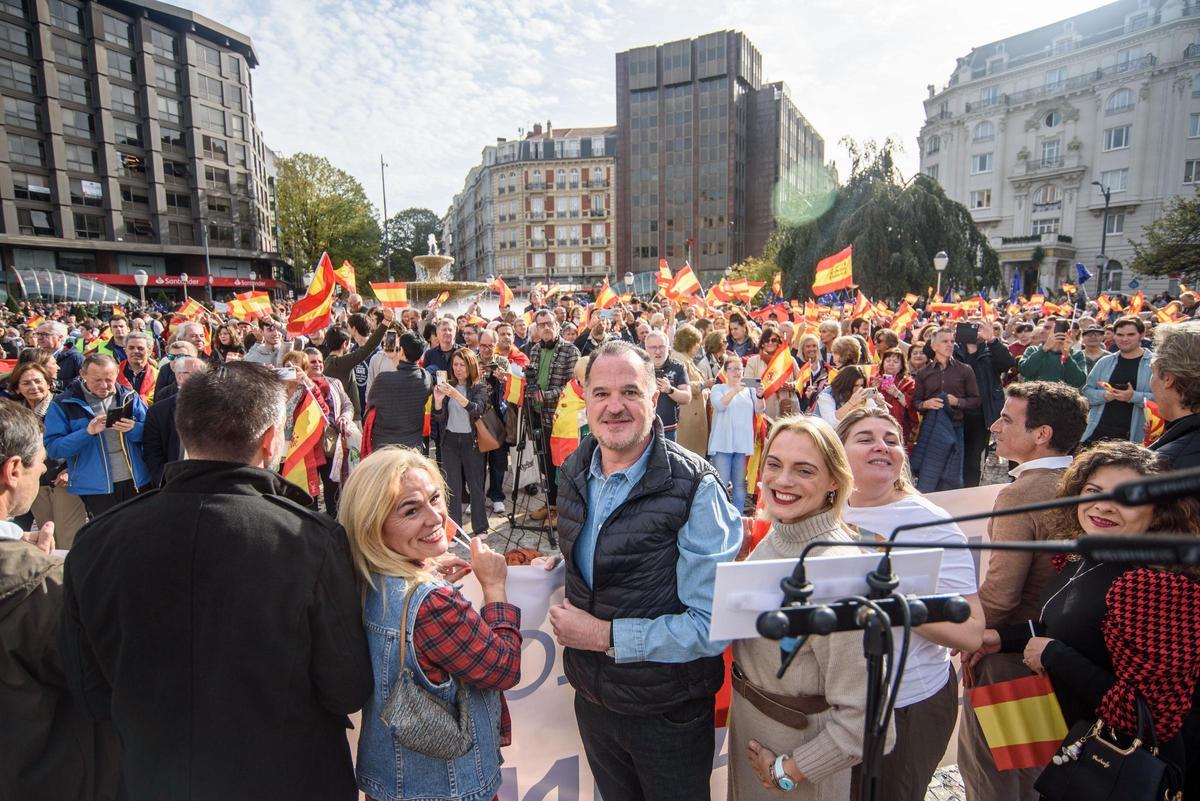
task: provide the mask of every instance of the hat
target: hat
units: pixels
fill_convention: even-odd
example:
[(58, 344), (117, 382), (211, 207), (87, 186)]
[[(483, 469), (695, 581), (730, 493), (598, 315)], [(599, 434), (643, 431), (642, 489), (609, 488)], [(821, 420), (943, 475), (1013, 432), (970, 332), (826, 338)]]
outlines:
[(1105, 330), (1101, 327), (1096, 325), (1091, 325), (1084, 329), (1082, 333), (1085, 335), (1092, 333), (1098, 333), (1103, 334)]

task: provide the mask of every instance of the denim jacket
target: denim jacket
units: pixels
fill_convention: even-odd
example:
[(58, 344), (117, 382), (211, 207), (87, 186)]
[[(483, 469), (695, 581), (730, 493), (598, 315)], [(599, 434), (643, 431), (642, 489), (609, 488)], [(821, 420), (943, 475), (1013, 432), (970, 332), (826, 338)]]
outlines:
[[(1110, 380), (1120, 357), (1120, 353), (1112, 353), (1100, 358), (1089, 374), (1082, 391), (1089, 404), (1088, 425), (1082, 439), (1089, 438), (1097, 426), (1102, 415), (1106, 402), (1104, 398), (1105, 389), (1098, 384)], [(1150, 389), (1152, 351), (1145, 349), (1138, 365), (1137, 377), (1131, 402), (1133, 406), (1129, 436), (1132, 442), (1141, 443), (1144, 437), (1145, 409), (1145, 401), (1154, 399)]]
[(432, 684), (421, 670), (412, 641), (413, 628), (422, 603), (431, 590), (448, 585), (442, 581), (420, 584), (414, 594), (405, 623), (407, 630), (405, 654), (399, 655), (400, 621), (408, 586), (404, 579), (371, 574), (377, 590), (368, 588), (364, 606), (364, 622), (375, 680), (375, 689), (363, 712), (356, 767), (359, 789), (378, 801), (490, 801), (501, 784), (499, 731), (501, 719), (500, 692), (473, 687), (466, 695), (473, 717), (475, 735), (473, 747), (464, 756), (451, 760), (429, 757), (401, 747), (393, 738), (389, 728), (380, 718), (403, 667), (407, 667), (422, 686), (452, 704), (461, 686), (453, 677), (440, 684)]

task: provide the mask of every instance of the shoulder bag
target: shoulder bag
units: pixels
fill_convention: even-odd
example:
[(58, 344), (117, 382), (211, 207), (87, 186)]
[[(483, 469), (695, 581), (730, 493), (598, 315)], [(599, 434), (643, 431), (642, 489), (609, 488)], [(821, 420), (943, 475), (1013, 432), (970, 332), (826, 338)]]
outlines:
[(408, 639), (408, 612), (411, 600), (418, 586), (414, 584), (407, 592), (403, 607), (399, 651), (402, 666), (400, 674), (380, 715), (381, 721), (388, 726), (396, 743), (404, 748), (433, 758), (454, 759), (462, 756), (469, 751), (474, 740), (474, 728), (469, 703), (464, 703), (464, 695), (469, 689), (460, 682), (457, 689), (456, 702), (451, 704), (425, 688), (419, 681), (405, 662)]

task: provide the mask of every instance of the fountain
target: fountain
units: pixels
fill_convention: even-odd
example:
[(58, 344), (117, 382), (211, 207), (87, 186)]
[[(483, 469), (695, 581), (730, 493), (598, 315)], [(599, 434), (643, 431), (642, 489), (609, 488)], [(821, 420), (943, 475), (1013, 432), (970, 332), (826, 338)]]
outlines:
[(442, 273), (454, 263), (453, 257), (441, 255), (435, 235), (431, 233), (428, 238), (428, 254), (413, 257), (417, 277), (416, 281), (407, 282), (407, 294), (410, 303), (415, 304), (434, 299), (444, 292), (449, 292), (451, 301), (487, 291), (490, 285), (480, 282), (446, 280)]

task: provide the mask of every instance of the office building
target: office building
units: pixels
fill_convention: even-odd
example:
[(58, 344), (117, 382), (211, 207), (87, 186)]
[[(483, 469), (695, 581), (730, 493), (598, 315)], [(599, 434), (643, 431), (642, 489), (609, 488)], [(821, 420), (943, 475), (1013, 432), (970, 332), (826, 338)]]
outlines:
[(810, 190), (824, 163), (824, 142), (798, 110), (783, 83), (763, 83), (761, 54), (743, 33), (722, 30), (696, 38), (632, 49), (616, 55), (617, 141), (617, 273), (655, 271), (660, 257), (678, 268), (686, 258), (706, 284), (718, 279), (727, 268), (750, 256), (760, 256), (775, 225), (778, 203)]
[(177, 297), (185, 274), (195, 294), (275, 287), (285, 265), (278, 257), (274, 222), (273, 161), (255, 122), (251, 71), (258, 63), (250, 38), (205, 17), (155, 0), (1, 0), (0, 5), (0, 84), (3, 88), (4, 122), (0, 143), (0, 254), (7, 269), (66, 271), (132, 290), (135, 271), (149, 274), (149, 291), (167, 289)]
[(1143, 226), (1158, 218), (1173, 197), (1191, 194), (1200, 180), (1200, 6), (1192, 0), (1122, 0), (1065, 20), (979, 47), (959, 59), (948, 84), (939, 91), (930, 85), (920, 137), (922, 171), (938, 180), (950, 197), (966, 205), (999, 254), (1007, 288), (1019, 274), (1023, 292), (1057, 288), (1062, 280), (1076, 281), (1075, 262), (1083, 262), (1096, 277), (1087, 287), (1094, 294), (1103, 262), (1107, 290), (1156, 292), (1176, 286), (1172, 280), (1134, 275), (1129, 268)]

